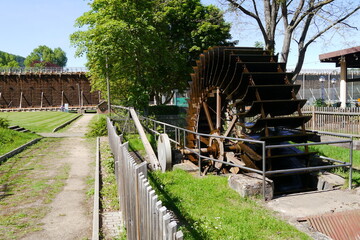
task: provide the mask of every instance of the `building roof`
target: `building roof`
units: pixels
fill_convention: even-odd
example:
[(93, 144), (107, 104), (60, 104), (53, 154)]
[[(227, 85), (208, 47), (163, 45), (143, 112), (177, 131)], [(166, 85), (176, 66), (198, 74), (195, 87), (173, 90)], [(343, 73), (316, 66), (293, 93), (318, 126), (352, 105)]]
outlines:
[(336, 63), (336, 66), (339, 67), (340, 65), (340, 59), (341, 57), (345, 57), (348, 69), (349, 68), (360, 68), (360, 46), (356, 46), (358, 47), (354, 47), (337, 51), (321, 54), (319, 56), (320, 61), (323, 62), (332, 62)]

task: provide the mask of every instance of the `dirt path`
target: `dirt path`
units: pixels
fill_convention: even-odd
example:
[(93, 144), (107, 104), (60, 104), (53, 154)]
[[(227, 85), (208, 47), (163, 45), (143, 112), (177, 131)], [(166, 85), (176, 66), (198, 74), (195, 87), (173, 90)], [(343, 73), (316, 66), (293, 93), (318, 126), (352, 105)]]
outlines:
[(58, 146), (64, 154), (59, 155), (59, 159), (49, 159), (50, 162), (54, 160), (69, 164), (70, 168), (69, 177), (63, 190), (57, 196), (50, 205), (51, 209), (49, 213), (41, 220), (43, 230), (28, 235), (21, 239), (50, 239), (54, 240), (59, 239), (63, 240), (68, 239), (91, 239), (92, 218), (90, 201), (86, 196), (86, 178), (93, 175), (90, 165), (95, 159), (95, 153), (92, 145), (88, 140), (83, 137), (86, 132), (88, 123), (94, 115), (85, 115), (73, 123), (66, 132), (62, 133), (44, 134), (44, 136), (51, 137), (63, 137)]

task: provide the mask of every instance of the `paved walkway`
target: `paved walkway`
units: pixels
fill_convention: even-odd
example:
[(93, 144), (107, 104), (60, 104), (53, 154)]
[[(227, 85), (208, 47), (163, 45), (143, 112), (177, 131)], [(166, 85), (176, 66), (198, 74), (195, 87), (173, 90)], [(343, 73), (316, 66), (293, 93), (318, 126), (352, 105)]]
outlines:
[(92, 205), (88, 203), (90, 199), (86, 195), (86, 181), (89, 176), (93, 177), (93, 168), (91, 164), (95, 161), (95, 154), (93, 150), (94, 147), (87, 139), (83, 138), (87, 130), (87, 126), (93, 115), (86, 114), (75, 121), (67, 131), (63, 133), (47, 134), (43, 134), (43, 136), (52, 137), (64, 137), (56, 148), (61, 148), (64, 154), (59, 154), (56, 159), (48, 159), (51, 161), (66, 163), (70, 166), (69, 176), (63, 191), (59, 193), (50, 205), (51, 210), (41, 221), (43, 230), (27, 235), (22, 239), (49, 239), (53, 240), (78, 239), (90, 239), (92, 227)]
[(120, 210), (115, 212), (104, 212), (101, 214), (102, 220), (103, 234), (104, 232), (105, 238), (106, 239), (113, 239), (119, 236), (123, 230), (121, 227), (122, 225), (122, 218)]

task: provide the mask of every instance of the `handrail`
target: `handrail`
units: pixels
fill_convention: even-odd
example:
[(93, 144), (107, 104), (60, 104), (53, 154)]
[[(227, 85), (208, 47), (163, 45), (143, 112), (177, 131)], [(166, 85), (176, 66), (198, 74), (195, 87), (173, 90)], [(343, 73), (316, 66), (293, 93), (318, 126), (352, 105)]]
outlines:
[[(352, 136), (348, 136), (341, 134), (334, 134), (326, 132), (326, 134), (339, 137), (343, 137), (350, 138), (347, 140), (342, 140), (322, 142), (300, 143), (294, 143), (275, 145), (266, 145), (265, 141), (254, 140), (230, 137), (219, 136), (201, 133), (196, 132), (166, 123), (145, 117), (141, 116), (142, 120), (150, 121), (154, 123), (154, 129), (147, 129), (156, 134), (161, 134), (156, 130), (156, 126), (163, 126), (164, 133), (172, 128), (175, 133), (175, 140), (171, 139), (169, 140), (198, 156), (199, 160), (199, 174), (201, 174), (201, 159), (209, 160), (240, 168), (241, 169), (262, 174), (263, 180), (263, 194), (265, 199), (265, 185), (266, 177), (275, 174), (283, 173), (282, 174), (298, 172), (308, 172), (339, 167), (349, 167), (350, 171), (349, 183), (349, 187), (351, 190), (352, 182), (352, 170), (353, 158), (352, 154), (353, 148), (353, 140)], [(337, 165), (324, 165), (313, 167), (284, 169), (280, 170), (272, 170), (270, 171), (265, 169), (266, 163), (266, 155), (265, 157), (266, 150), (276, 148), (308, 146), (318, 145), (335, 144), (338, 143), (346, 143), (350, 145), (349, 163), (330, 158), (325, 159), (331, 162), (338, 163)], [(195, 134), (197, 136), (198, 146), (200, 146), (200, 137), (209, 137), (232, 140), (261, 144), (262, 146), (262, 169), (259, 170), (223, 161), (202, 155), (200, 149), (191, 149), (185, 146), (185, 133)], [(115, 108), (128, 110), (133, 109), (120, 106), (111, 106)], [(180, 132), (183, 132), (183, 144), (182, 141)], [(316, 132), (324, 134), (325, 132), (320, 132)], [(318, 156), (321, 158), (326, 158), (322, 156)]]

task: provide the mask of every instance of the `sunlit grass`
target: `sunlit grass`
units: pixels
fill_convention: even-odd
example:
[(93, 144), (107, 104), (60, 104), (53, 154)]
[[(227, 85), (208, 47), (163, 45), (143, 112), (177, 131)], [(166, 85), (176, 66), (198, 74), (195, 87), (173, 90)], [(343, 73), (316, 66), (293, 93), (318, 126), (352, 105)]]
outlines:
[(195, 177), (181, 170), (177, 170), (170, 172), (162, 173), (158, 172), (150, 173), (150, 177), (151, 183), (165, 206), (174, 211), (180, 221), (181, 229), (185, 235), (185, 239), (242, 239), (246, 240), (255, 239), (310, 239), (307, 235), (303, 233), (286, 223), (274, 217), (271, 212), (262, 207), (254, 200), (247, 198), (243, 198), (233, 190), (228, 187), (227, 178), (217, 176)]
[(38, 135), (31, 133), (23, 133), (17, 132), (13, 130), (2, 128), (0, 128), (0, 156), (13, 150), (21, 146), (30, 141), (39, 137)]
[[(345, 162), (349, 162), (350, 160), (350, 151), (348, 148), (340, 147), (332, 145), (315, 145), (317, 146), (312, 146), (310, 151), (316, 151), (320, 155), (338, 160), (344, 161)], [(360, 186), (360, 170), (355, 170), (360, 168), (360, 151), (358, 150), (353, 150), (353, 165), (356, 169), (353, 171), (353, 175), (352, 178), (353, 182), (353, 186)], [(348, 186), (349, 173), (349, 169), (347, 168), (343, 168), (339, 169), (337, 168), (331, 171), (343, 177), (348, 181), (344, 182), (346, 183), (344, 187)]]
[(0, 117), (10, 120), (10, 125), (18, 125), (25, 128), (35, 132), (52, 132), (53, 129), (70, 120), (77, 116), (79, 114), (60, 112), (47, 112), (1, 112)]

